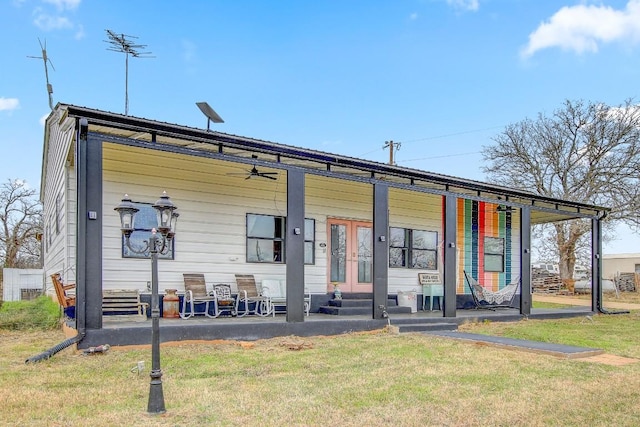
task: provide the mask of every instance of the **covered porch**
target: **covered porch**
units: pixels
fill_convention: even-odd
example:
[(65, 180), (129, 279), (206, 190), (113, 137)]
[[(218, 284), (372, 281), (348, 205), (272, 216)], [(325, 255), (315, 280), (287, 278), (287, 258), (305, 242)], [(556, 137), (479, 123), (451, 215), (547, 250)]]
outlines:
[[(490, 321), (494, 322), (517, 321), (526, 318), (540, 320), (589, 316), (595, 313), (587, 306), (572, 306), (560, 308), (533, 308), (529, 316), (523, 316), (517, 308), (509, 309), (489, 310), (467, 309), (456, 310), (455, 317), (444, 317), (441, 311), (420, 311), (409, 314), (391, 314), (387, 319), (372, 319), (370, 315), (338, 316), (316, 313), (312, 313), (302, 322), (288, 322), (285, 315), (263, 317), (257, 316), (208, 318), (204, 316), (198, 316), (187, 319), (172, 319), (164, 318), (160, 320), (160, 339), (161, 343), (190, 340), (199, 341), (227, 340), (250, 341), (278, 337), (295, 336), (304, 337), (320, 335), (328, 336), (349, 333), (380, 330), (390, 326), (394, 332), (425, 332), (441, 330), (456, 330), (462, 323)], [(115, 346), (138, 345), (150, 345), (152, 321), (138, 316), (103, 316), (102, 329), (93, 331), (77, 345), (80, 349), (105, 344)]]
[[(253, 139), (73, 106), (61, 106), (51, 125), (52, 140), (75, 137), (63, 154), (74, 161), (64, 163), (72, 192), (69, 228), (74, 232), (60, 235), (70, 243), (68, 262), (75, 266), (78, 299), (76, 328), (83, 337), (82, 345), (147, 342), (150, 325), (142, 321), (130, 323), (103, 315), (104, 290), (140, 290), (149, 279), (149, 261), (131, 256), (123, 243), (117, 216), (112, 210), (126, 193), (142, 208), (148, 208), (161, 190), (167, 189), (181, 213), (176, 250), (159, 262), (160, 289), (183, 289), (183, 274), (204, 273), (208, 284), (231, 283), (236, 274), (254, 274), (257, 281), (275, 279), (286, 283), (286, 314), (274, 318), (162, 319), (163, 341), (199, 339), (250, 339), (289, 335), (327, 335), (407, 324), (446, 328), (475, 319), (513, 320), (524, 317), (573, 315), (571, 311), (538, 312), (531, 307), (531, 226), (537, 224), (580, 218), (592, 223), (592, 271), (594, 295), (590, 309), (578, 309), (578, 315), (600, 309), (601, 223), (607, 209), (578, 202), (547, 198), (510, 188)], [(313, 309), (306, 317), (303, 302), (308, 292), (328, 299), (334, 281), (343, 282), (346, 292), (371, 292), (368, 314), (348, 317), (324, 315)], [(433, 274), (442, 288), (442, 312), (396, 314), (387, 310), (389, 297), (418, 287), (418, 272)], [(514, 308), (500, 311), (460, 310), (471, 297), (462, 275), (466, 271), (495, 292), (517, 279), (519, 283), (518, 301)], [(62, 130), (75, 125), (75, 136)], [(48, 206), (56, 206), (54, 192)], [(139, 235), (150, 232), (152, 224)], [(60, 268), (52, 260), (50, 268)]]

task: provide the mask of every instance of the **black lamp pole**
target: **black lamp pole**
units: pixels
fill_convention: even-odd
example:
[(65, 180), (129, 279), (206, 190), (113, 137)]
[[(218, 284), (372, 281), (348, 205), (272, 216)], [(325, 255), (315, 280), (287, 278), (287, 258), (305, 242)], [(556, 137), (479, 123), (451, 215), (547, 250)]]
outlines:
[(165, 407), (162, 383), (162, 373), (160, 361), (160, 348), (159, 325), (160, 312), (159, 307), (158, 282), (158, 239), (154, 230), (149, 240), (152, 271), (151, 320), (152, 318), (152, 367), (150, 373), (150, 388), (147, 412), (151, 414), (160, 414), (166, 412)]
[(177, 208), (169, 199), (165, 192), (153, 206), (156, 210), (161, 237), (158, 237), (155, 227), (151, 235), (143, 248), (133, 248), (130, 243), (130, 237), (134, 229), (135, 214), (139, 211), (127, 194), (122, 200), (119, 206), (114, 209), (120, 214), (122, 232), (125, 237), (126, 245), (132, 252), (140, 254), (149, 254), (151, 259), (152, 278), (151, 299), (152, 339), (152, 368), (150, 374), (150, 388), (147, 412), (151, 414), (161, 414), (166, 412), (162, 384), (162, 373), (160, 361), (160, 349), (159, 320), (160, 316), (158, 288), (158, 254), (165, 254), (169, 251), (174, 234), (175, 224), (179, 215), (175, 212)]

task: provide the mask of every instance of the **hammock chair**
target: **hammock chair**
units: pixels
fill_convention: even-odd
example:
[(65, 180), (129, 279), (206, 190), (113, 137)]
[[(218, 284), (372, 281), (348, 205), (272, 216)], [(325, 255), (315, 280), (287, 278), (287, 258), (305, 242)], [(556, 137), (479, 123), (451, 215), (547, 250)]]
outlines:
[(497, 308), (513, 308), (512, 305), (513, 301), (519, 287), (520, 282), (519, 278), (498, 291), (492, 291), (483, 287), (472, 277), (465, 271), (464, 272), (465, 278), (471, 291), (472, 298), (476, 309), (488, 309), (493, 310)]

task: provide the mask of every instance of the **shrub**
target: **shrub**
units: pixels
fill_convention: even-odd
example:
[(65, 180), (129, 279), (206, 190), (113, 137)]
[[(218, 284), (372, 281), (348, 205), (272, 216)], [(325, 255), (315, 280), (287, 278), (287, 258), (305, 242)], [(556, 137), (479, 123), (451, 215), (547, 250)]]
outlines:
[(0, 329), (13, 330), (49, 330), (58, 328), (60, 324), (61, 314), (59, 305), (50, 298), (46, 296), (41, 296), (34, 300), (26, 301), (4, 302), (0, 308)]

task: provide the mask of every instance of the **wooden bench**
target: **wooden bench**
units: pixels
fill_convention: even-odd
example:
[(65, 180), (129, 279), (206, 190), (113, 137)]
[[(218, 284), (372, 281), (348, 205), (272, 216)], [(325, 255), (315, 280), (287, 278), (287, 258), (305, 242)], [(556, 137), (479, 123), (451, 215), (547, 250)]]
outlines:
[(146, 318), (149, 304), (141, 301), (139, 292), (135, 290), (105, 290), (103, 293), (102, 310), (104, 315), (127, 315), (136, 314), (142, 317)]

